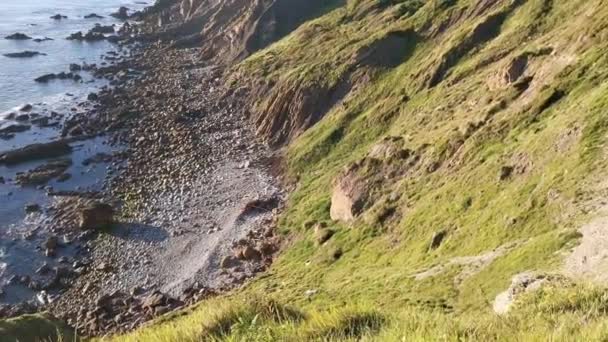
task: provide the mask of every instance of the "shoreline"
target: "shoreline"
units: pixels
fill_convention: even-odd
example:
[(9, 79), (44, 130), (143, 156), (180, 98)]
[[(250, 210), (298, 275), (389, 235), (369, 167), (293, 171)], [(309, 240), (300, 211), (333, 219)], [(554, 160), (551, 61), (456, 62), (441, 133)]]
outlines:
[(199, 49), (179, 50), (164, 50), (169, 44), (154, 43), (138, 47), (130, 58), (112, 67), (112, 73), (124, 75), (126, 70), (140, 70), (132, 77), (124, 77), (110, 90), (100, 92), (96, 101), (101, 106), (95, 119), (80, 123), (86, 127), (104, 127), (110, 141), (128, 146), (123, 156), (112, 156), (112, 164), (121, 165), (118, 175), (98, 197), (117, 208), (117, 222), (109, 232), (78, 232), (74, 215), (91, 201), (73, 192), (56, 198), (55, 211), (48, 224), (49, 230), (58, 227), (80, 244), (85, 252), (63, 276), (55, 269), (59, 282), (67, 282), (65, 291), (55, 298), (49, 296), (43, 299), (50, 302), (41, 307), (66, 321), (84, 335), (97, 335), (130, 330), (150, 319), (219, 292), (238, 286), (265, 268), (278, 248), (279, 241), (269, 229), (286, 196), (269, 170), (275, 155), (255, 138), (243, 109), (243, 95), (225, 91), (221, 85), (222, 69), (211, 66), (201, 66), (197, 60)]

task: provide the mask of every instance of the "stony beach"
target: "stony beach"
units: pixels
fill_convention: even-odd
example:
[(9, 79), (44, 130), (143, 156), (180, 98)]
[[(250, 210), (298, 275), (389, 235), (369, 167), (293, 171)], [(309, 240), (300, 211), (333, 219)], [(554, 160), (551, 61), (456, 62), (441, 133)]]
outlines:
[[(57, 121), (59, 135), (49, 143), (33, 145), (4, 153), (0, 161), (17, 163), (49, 157), (58, 158), (6, 182), (36, 183), (43, 187), (48, 180), (66, 176), (65, 169), (74, 162), (70, 157), (74, 144), (102, 137), (115, 151), (93, 153), (79, 162), (86, 166), (104, 163), (107, 174), (99, 191), (47, 189), (49, 205), (30, 204), (25, 208), (32, 223), (11, 231), (15, 243), (29, 241), (28, 246), (35, 246), (43, 259), (28, 272), (13, 275), (7, 285), (12, 288), (29, 288), (34, 295), (30, 300), (1, 306), (0, 313), (6, 317), (45, 309), (65, 320), (82, 334), (91, 336), (132, 329), (152, 318), (240, 285), (268, 266), (281, 243), (271, 228), (286, 196), (273, 172), (279, 156), (256, 140), (247, 119), (245, 88), (226, 88), (221, 67), (199, 62), (200, 49), (170, 49), (171, 42), (156, 40), (144, 14), (137, 14), (141, 26), (127, 25), (113, 39), (129, 53), (111, 56), (108, 66), (73, 65), (71, 72), (84, 68), (93, 74), (107, 79), (110, 85), (78, 105), (84, 109)], [(76, 36), (91, 40), (101, 29), (94, 27), (89, 33)], [(61, 73), (46, 78), (74, 78), (73, 74)]]

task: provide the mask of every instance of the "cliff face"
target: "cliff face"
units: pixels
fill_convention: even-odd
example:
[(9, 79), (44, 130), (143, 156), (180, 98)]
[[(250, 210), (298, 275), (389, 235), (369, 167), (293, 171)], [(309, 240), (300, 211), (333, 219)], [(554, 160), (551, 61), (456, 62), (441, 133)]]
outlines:
[(166, 37), (175, 38), (177, 47), (202, 46), (204, 59), (223, 64), (229, 64), (242, 59), (276, 41), (292, 31), (305, 21), (339, 4), (338, 0), (229, 0), (225, 1), (213, 0), (180, 0), (171, 2), (167, 2), (161, 6), (163, 10), (158, 14), (158, 22), (166, 31)]
[[(597, 270), (607, 268), (601, 250), (607, 240), (598, 231), (597, 219), (590, 230), (586, 223), (605, 214), (606, 170), (608, 71), (608, 8), (603, 0), (350, 0), (343, 3), (285, 1), (194, 1), (174, 5), (181, 7), (181, 28), (191, 24), (204, 53), (202, 58), (228, 63), (227, 82), (234, 88), (248, 88), (252, 121), (260, 137), (273, 146), (285, 148), (287, 175), (296, 188), (278, 228), (290, 242), (267, 275), (240, 292), (207, 305), (202, 311), (233, 317), (208, 305), (226, 304), (245, 317), (264, 317), (254, 324), (220, 333), (235, 339), (269, 335), (284, 340), (376, 338), (380, 340), (423, 339), (526, 340), (540, 337), (601, 339), (601, 329), (608, 321), (602, 302), (606, 291)], [(269, 314), (248, 298), (260, 294), (274, 299), (268, 305), (282, 313), (276, 301), (298, 307), (305, 318)], [(581, 239), (595, 245), (568, 256)], [(145, 337), (163, 328), (139, 332)], [(200, 333), (216, 334), (211, 328)], [(494, 312), (509, 315), (499, 319)]]

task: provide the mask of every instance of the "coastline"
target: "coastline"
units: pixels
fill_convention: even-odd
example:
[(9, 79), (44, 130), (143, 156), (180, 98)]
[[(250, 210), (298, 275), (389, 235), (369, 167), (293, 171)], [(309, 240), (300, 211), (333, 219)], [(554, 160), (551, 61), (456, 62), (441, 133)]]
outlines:
[[(199, 49), (166, 50), (170, 43), (155, 42), (135, 47), (130, 57), (100, 71), (105, 75), (114, 75), (114, 86), (95, 94), (97, 113), (94, 118), (82, 116), (71, 119), (87, 131), (103, 134), (113, 143), (127, 146), (125, 151), (104, 156), (105, 160), (116, 166), (117, 177), (107, 181), (102, 191), (94, 194), (69, 192), (53, 196), (53, 205), (44, 209), (50, 217), (42, 229), (68, 238), (60, 242), (58, 249), (78, 247), (71, 266), (52, 269), (53, 281), (59, 289), (57, 294), (37, 296), (38, 302), (47, 302), (37, 308), (25, 307), (5, 311), (5, 317), (36, 310), (47, 310), (76, 328), (80, 334), (89, 336), (133, 329), (150, 319), (203, 298), (238, 286), (262, 270), (270, 263), (280, 243), (270, 228), (286, 196), (270, 172), (275, 154), (259, 143), (247, 123), (243, 92), (225, 89), (221, 84), (222, 70), (218, 67), (202, 65), (198, 62)], [(80, 231), (77, 226), (77, 212), (93, 201), (111, 204), (117, 212), (116, 221), (111, 230), (102, 232)]]

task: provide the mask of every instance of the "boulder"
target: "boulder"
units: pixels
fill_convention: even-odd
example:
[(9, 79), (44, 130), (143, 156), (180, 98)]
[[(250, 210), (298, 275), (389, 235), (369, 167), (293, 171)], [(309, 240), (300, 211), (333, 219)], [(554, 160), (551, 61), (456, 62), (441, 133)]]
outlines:
[(129, 17), (128, 12), (128, 8), (122, 6), (117, 10), (118, 11), (109, 15), (117, 19), (124, 20), (128, 19)]
[(433, 234), (429, 248), (431, 250), (433, 250), (439, 247), (448, 233), (444, 230), (439, 231)]
[(85, 15), (84, 18), (87, 19), (91, 19), (95, 18), (96, 19), (100, 19), (104, 17), (102, 16), (101, 16), (95, 13), (90, 13), (92, 14)]
[(114, 26), (112, 25), (103, 26), (99, 24), (96, 24), (89, 32), (106, 34), (109, 33), (114, 33)]
[(15, 180), (17, 184), (24, 185), (36, 185), (43, 184), (49, 181), (54, 178), (59, 176), (64, 173), (71, 164), (72, 163), (70, 159), (65, 159), (63, 160), (53, 161), (40, 166), (26, 172), (17, 173)]
[(239, 265), (238, 259), (235, 258), (231, 256), (225, 256), (221, 261), (220, 266), (225, 269), (227, 268), (231, 268), (235, 267)]
[(67, 18), (67, 16), (61, 15), (62, 14), (57, 14), (52, 16), (49, 18), (56, 20), (68, 19)]
[(33, 39), (34, 42), (39, 43), (46, 41), (50, 41), (54, 40), (54, 39), (47, 37), (43, 37), (45, 38), (39, 38)]
[[(27, 161), (40, 159), (57, 157), (71, 152), (73, 148), (65, 141), (60, 140), (47, 143), (39, 143), (26, 146), (25, 147), (10, 151), (0, 154), (0, 164), (15, 164)], [(0, 130), (0, 134), (4, 131)]]
[(30, 129), (31, 127), (30, 125), (18, 124), (11, 124), (4, 127), (0, 128), (0, 134), (7, 134), (18, 133), (26, 131)]
[(260, 252), (251, 246), (247, 245), (238, 248), (235, 252), (235, 256), (240, 259), (245, 260), (260, 260), (262, 256)]
[(349, 222), (354, 220), (356, 216), (360, 214), (363, 209), (367, 196), (367, 187), (364, 180), (359, 177), (356, 172), (356, 167), (351, 167), (345, 172), (335, 181), (331, 199), (330, 216), (332, 220), (339, 221)]
[(21, 51), (23, 52), (9, 53), (3, 54), (3, 56), (10, 58), (29, 58), (41, 55), (43, 56), (47, 55), (46, 54), (35, 51)]
[(106, 227), (110, 225), (114, 222), (114, 210), (112, 206), (108, 204), (96, 202), (91, 204), (80, 210), (79, 215), (79, 227), (84, 230), (91, 229), (100, 229)]
[(165, 295), (158, 291), (156, 291), (144, 299), (142, 306), (145, 310), (147, 308), (151, 309), (160, 306), (164, 305), (166, 303), (167, 299)]
[(5, 37), (5, 39), (12, 40), (27, 40), (32, 39), (32, 38), (22, 33), (16, 33)]
[(24, 209), (26, 213), (30, 213), (39, 212), (41, 209), (39, 204), (33, 203), (29, 203), (31, 204), (27, 204)]

